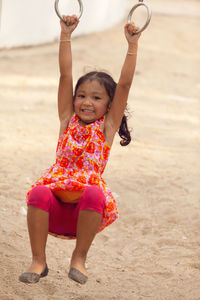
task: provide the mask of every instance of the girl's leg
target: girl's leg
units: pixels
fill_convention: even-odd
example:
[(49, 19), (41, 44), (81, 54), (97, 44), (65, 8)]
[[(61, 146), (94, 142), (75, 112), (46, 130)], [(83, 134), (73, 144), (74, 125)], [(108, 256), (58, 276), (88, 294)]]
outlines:
[(52, 193), (47, 187), (41, 186), (37, 186), (31, 191), (29, 197), (28, 202), (28, 206), (27, 221), (30, 241), (32, 253), (32, 262), (30, 266), (26, 272), (30, 272), (40, 274), (44, 271), (46, 264), (46, 257), (45, 252), (46, 244), (49, 228), (49, 213), (51, 202)]
[(103, 212), (105, 204), (105, 197), (101, 189), (97, 187), (87, 187), (83, 193), (81, 197), (77, 206), (77, 215), (78, 219), (76, 236), (77, 238), (76, 242), (76, 246), (73, 252), (70, 267), (78, 270), (82, 273), (87, 276), (85, 265), (87, 254), (89, 249), (96, 234), (101, 223), (102, 217)]
[(27, 219), (29, 235), (32, 253), (32, 262), (30, 266), (26, 272), (30, 272), (40, 274), (44, 271), (46, 264), (46, 258), (45, 251), (48, 232), (49, 224), (49, 213), (45, 211), (35, 207), (29, 206), (28, 208)]

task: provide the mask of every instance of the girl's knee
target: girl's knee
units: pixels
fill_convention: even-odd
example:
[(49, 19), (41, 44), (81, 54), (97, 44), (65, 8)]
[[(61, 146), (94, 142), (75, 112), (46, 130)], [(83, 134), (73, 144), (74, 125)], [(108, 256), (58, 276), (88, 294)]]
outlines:
[(30, 192), (29, 197), (28, 195), (27, 205), (33, 206), (44, 210), (48, 212), (49, 212), (51, 203), (51, 198), (53, 194), (49, 188), (42, 185), (41, 185), (34, 187)]
[(86, 187), (81, 197), (79, 202), (80, 206), (80, 210), (92, 210), (102, 214), (104, 209), (105, 203), (105, 195), (104, 195), (102, 190), (99, 188), (95, 186), (89, 186), (91, 187)]

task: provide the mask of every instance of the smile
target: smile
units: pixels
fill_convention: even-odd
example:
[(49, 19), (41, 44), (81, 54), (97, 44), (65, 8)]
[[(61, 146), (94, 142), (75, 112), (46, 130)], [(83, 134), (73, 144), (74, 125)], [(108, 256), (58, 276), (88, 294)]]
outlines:
[(81, 109), (82, 112), (89, 113), (93, 113), (93, 111), (88, 109)]

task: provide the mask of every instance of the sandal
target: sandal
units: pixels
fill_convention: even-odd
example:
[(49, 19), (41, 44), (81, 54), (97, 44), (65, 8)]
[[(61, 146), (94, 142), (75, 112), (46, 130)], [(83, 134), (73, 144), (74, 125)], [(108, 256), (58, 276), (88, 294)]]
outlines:
[(70, 270), (68, 276), (71, 279), (81, 284), (85, 284), (87, 282), (88, 278), (88, 277), (78, 270), (74, 268), (70, 268)]
[(35, 283), (39, 282), (40, 278), (44, 277), (48, 275), (48, 271), (49, 271), (47, 264), (43, 272), (40, 274), (28, 272), (22, 273), (19, 277), (19, 281), (26, 283)]

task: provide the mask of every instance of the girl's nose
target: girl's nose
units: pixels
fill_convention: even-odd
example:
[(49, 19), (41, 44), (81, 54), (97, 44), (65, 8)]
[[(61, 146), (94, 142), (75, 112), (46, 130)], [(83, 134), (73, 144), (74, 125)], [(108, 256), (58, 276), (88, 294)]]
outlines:
[(86, 97), (84, 103), (84, 104), (91, 105), (91, 101), (90, 97)]

